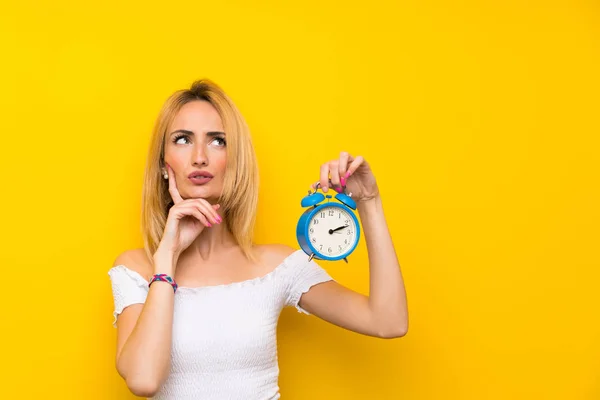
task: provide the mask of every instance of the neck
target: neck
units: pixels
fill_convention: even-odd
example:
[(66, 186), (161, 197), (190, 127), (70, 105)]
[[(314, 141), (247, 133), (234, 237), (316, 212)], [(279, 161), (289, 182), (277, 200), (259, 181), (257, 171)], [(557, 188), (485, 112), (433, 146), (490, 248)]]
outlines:
[(225, 221), (219, 224), (214, 224), (210, 227), (205, 227), (191, 245), (182, 253), (182, 257), (188, 261), (193, 260), (194, 265), (198, 262), (202, 263), (215, 258), (215, 256), (222, 255), (233, 248), (238, 247), (232, 234), (227, 228)]

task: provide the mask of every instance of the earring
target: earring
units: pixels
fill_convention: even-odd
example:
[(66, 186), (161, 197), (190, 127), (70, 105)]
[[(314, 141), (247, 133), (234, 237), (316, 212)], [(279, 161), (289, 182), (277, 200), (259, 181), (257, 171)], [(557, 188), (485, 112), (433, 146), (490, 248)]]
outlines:
[(168, 173), (167, 171), (163, 169), (163, 177), (166, 181), (168, 178)]

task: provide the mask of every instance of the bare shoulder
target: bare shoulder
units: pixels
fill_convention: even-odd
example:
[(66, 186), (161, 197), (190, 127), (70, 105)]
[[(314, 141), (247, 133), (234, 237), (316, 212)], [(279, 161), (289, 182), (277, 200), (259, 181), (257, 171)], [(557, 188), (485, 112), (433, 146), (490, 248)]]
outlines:
[(143, 248), (132, 249), (126, 250), (119, 254), (114, 261), (113, 266), (122, 265), (132, 270), (137, 272), (144, 277), (148, 277), (149, 278), (152, 274), (152, 262), (147, 256)]
[(259, 257), (263, 263), (270, 265), (274, 267), (280, 264), (289, 256), (294, 253), (297, 249), (285, 244), (275, 243), (269, 244), (261, 244), (256, 246), (256, 251)]

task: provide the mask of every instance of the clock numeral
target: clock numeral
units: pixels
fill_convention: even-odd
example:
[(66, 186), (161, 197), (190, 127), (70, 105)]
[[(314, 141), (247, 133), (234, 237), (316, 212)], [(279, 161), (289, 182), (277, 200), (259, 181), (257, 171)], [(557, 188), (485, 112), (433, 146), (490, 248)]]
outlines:
[(320, 218), (325, 218), (325, 212), (321, 212), (320, 216), (322, 217)]
[(334, 210), (329, 210), (328, 215), (330, 216), (334, 216)]
[(345, 224), (349, 224), (350, 223), (349, 219), (346, 219), (345, 222)]
[(339, 250), (342, 250), (342, 246), (340, 244), (339, 246)]
[(319, 251), (321, 251), (323, 247), (323, 245), (320, 245), (319, 247)]
[(320, 220), (314, 219), (313, 222), (314, 225), (318, 224), (318, 221)]
[(316, 238), (313, 237), (312, 240), (313, 243), (316, 243)]
[(349, 229), (347, 232), (347, 235), (351, 235), (352, 233), (351, 229), (350, 231)]
[(330, 246), (328, 249), (329, 254), (330, 253), (332, 252), (332, 248)]
[(310, 228), (309, 231), (310, 233), (314, 233), (314, 228)]
[(344, 243), (347, 244), (348, 240), (346, 239), (345, 238)]

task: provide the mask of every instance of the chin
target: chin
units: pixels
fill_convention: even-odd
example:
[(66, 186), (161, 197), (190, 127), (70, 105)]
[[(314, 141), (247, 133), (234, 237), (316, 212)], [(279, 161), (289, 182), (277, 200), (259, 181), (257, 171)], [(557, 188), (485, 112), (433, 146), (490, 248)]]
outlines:
[(202, 198), (206, 200), (212, 199), (217, 200), (218, 196), (214, 191), (204, 187), (200, 187), (187, 191), (189, 198)]
[(189, 197), (196, 198), (201, 197), (203, 198), (208, 197), (211, 195), (211, 191), (201, 188), (196, 188), (198, 189), (194, 189), (187, 192), (191, 196)]
[(217, 198), (219, 191), (215, 189), (213, 182), (210, 182), (203, 185), (191, 185), (186, 187), (186, 193), (189, 197), (194, 198)]

